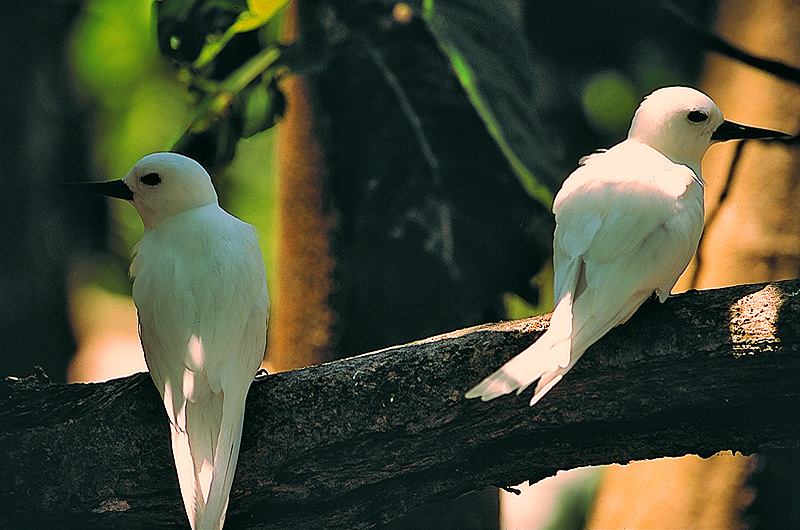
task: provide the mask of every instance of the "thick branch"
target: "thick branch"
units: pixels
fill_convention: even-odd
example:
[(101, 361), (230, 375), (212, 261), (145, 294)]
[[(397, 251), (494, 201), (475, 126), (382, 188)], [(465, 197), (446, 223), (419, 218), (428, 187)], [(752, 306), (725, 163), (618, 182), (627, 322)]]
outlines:
[[(512, 485), (528, 479), (534, 482), (563, 468), (695, 453), (706, 456), (725, 449), (750, 453), (769, 448), (800, 446), (800, 280), (687, 293), (643, 307), (628, 324), (615, 330), (593, 347), (570, 374), (536, 407), (528, 408), (529, 392), (485, 403), (463, 399), (464, 391), (534, 340), (546, 325), (546, 318), (483, 326), (303, 370), (276, 374), (254, 384), (250, 393), (239, 464), (226, 528), (363, 528), (397, 516), (422, 503), (490, 485)], [(60, 528), (187, 528), (171, 458), (166, 416), (147, 374), (99, 384), (57, 385), (33, 378), (0, 382), (0, 449), (6, 457), (6, 469), (0, 475), (0, 518), (8, 518), (0, 527), (38, 527), (57, 522)]]

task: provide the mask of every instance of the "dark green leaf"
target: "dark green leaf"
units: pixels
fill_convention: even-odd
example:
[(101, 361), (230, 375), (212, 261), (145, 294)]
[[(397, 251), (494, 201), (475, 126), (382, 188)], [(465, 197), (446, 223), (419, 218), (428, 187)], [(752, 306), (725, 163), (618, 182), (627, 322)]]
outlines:
[(285, 112), (286, 102), (284, 94), (277, 88), (277, 84), (274, 80), (267, 85), (261, 84), (253, 85), (241, 93), (242, 108), (240, 112), (242, 123), (242, 137), (247, 138), (273, 127)]
[(239, 17), (242, 12), (247, 11), (247, 0), (160, 0), (155, 3), (157, 22), (157, 32), (159, 47), (163, 54), (181, 63), (191, 63), (199, 56), (209, 37), (222, 35)]
[(535, 115), (533, 98), (535, 83), (532, 58), (518, 18), (506, 2), (499, 0), (417, 0), (411, 4), (418, 10), (440, 48), (445, 54), (470, 100), (516, 174), (528, 192), (548, 208), (552, 202), (554, 191), (560, 182), (551, 171), (548, 153), (550, 149)]

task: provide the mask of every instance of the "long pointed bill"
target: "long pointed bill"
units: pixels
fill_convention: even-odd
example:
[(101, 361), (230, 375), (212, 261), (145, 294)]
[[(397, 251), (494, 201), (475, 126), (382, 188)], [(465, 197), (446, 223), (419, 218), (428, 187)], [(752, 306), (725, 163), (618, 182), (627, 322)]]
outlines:
[(715, 131), (711, 137), (712, 140), (721, 141), (736, 139), (744, 139), (787, 138), (792, 135), (776, 131), (748, 126), (725, 120)]
[(99, 182), (79, 182), (61, 183), (61, 185), (76, 190), (118, 198), (126, 200), (133, 200), (133, 194), (130, 188), (120, 179), (118, 180)]

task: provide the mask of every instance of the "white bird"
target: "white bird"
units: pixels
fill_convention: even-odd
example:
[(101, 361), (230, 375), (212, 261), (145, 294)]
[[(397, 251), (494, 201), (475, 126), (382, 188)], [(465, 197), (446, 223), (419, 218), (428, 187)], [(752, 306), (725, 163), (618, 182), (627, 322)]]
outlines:
[(518, 394), (538, 380), (530, 404), (534, 405), (573, 367), (586, 350), (612, 328), (625, 322), (653, 292), (663, 303), (697, 249), (704, 223), (703, 182), (701, 175), (701, 161), (708, 147), (718, 141), (741, 138), (762, 138), (788, 136), (783, 133), (741, 125), (723, 120), (723, 114), (710, 98), (696, 90), (684, 87), (668, 87), (656, 91), (645, 98), (634, 115), (627, 139), (607, 150), (583, 158), (579, 167), (565, 181), (555, 199), (553, 209), (556, 220), (554, 240), (554, 291), (556, 304), (548, 329), (538, 340), (468, 392), (465, 397), (487, 401), (516, 390)]
[(171, 425), (172, 447), (185, 509), (193, 530), (220, 529), (223, 525), (239, 451), (246, 396), (264, 355), (269, 304), (265, 268), (255, 228), (221, 209), (210, 176), (195, 160), (173, 153), (156, 153), (140, 159), (123, 179), (109, 182), (78, 184), (83, 189), (131, 201), (143, 220), (144, 233), (136, 248), (131, 268), (134, 301), (138, 311), (140, 337), (150, 374), (161, 395)]

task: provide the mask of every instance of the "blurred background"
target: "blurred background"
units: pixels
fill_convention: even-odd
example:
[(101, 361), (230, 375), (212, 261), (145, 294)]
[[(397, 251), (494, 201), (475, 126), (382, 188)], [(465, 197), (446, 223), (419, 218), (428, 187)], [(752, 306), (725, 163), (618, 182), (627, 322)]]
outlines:
[[(661, 86), (683, 84), (704, 89), (731, 120), (796, 133), (800, 127), (800, 0), (497, 2), (453, 0), (443, 2), (176, 0), (45, 0), (8, 5), (0, 23), (0, 187), (0, 375), (27, 376), (39, 365), (54, 382), (101, 381), (145, 370), (127, 272), (133, 247), (143, 228), (131, 204), (68, 194), (57, 182), (120, 179), (139, 158), (154, 151), (176, 150), (197, 158), (211, 171), (223, 208), (259, 228), (273, 303), (266, 365), (271, 371), (295, 368), (385, 347), (472, 325), (552, 311), (550, 255), (553, 224), (549, 201), (582, 155), (622, 140), (641, 97)], [(562, 473), (514, 495), (490, 490), (428, 508), (387, 525), (394, 528), (794, 528), (800, 526), (796, 455), (781, 453), (748, 458), (727, 454), (708, 459), (689, 457)], [(797, 277), (800, 267), (800, 214), (797, 208), (800, 157), (797, 146), (750, 142), (713, 147), (705, 160), (707, 227), (698, 255), (676, 291)], [(796, 69), (778, 76), (731, 59), (727, 42), (751, 55), (773, 59)]]

